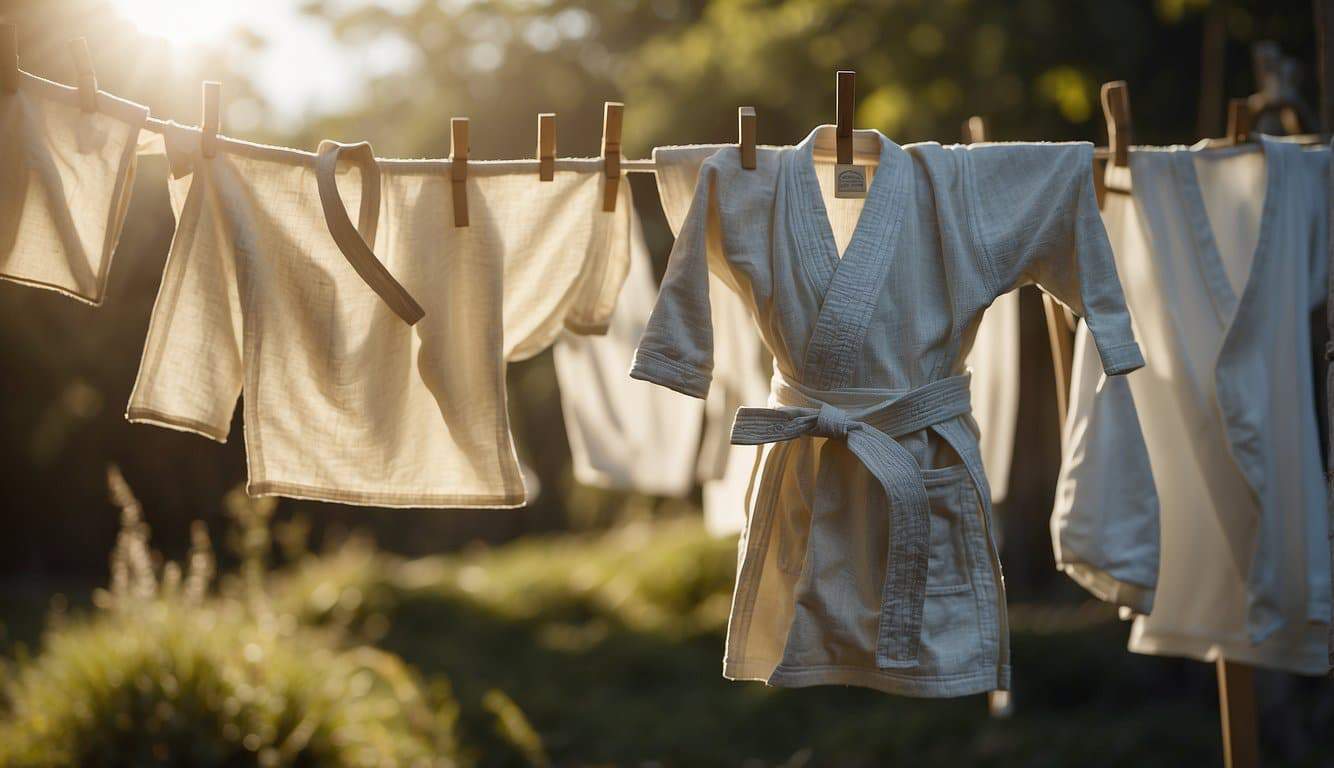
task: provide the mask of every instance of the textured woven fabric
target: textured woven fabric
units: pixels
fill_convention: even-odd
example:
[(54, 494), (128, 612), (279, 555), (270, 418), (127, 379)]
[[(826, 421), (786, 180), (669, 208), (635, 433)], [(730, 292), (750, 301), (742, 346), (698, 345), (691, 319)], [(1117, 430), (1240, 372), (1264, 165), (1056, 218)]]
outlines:
[(1329, 523), (1316, 425), (1308, 314), (1323, 298), (1327, 253), (1329, 152), (1263, 139), (1259, 146), (1208, 150), (1207, 146), (1132, 150), (1128, 169), (1134, 197), (1109, 197), (1105, 217), (1149, 364), (1120, 383), (1087, 376), (1078, 381), (1067, 426), (1069, 440), (1053, 527), (1063, 558), (1086, 562), (1108, 591), (1152, 590), (1152, 612), (1135, 619), (1130, 650), (1143, 653), (1229, 660), (1308, 674), (1323, 674), (1328, 668), (1327, 636), (1330, 619)]
[(139, 131), (149, 110), (101, 92), (96, 97), (96, 111), (84, 112), (76, 90), (20, 72), (20, 86), (15, 94), (0, 93), (0, 278), (50, 289), (92, 304), (102, 302), (112, 258), (127, 208), (133, 180)]
[(575, 477), (582, 484), (609, 489), (676, 497), (684, 496), (693, 490), (703, 408), (700, 400), (627, 377), (635, 347), (644, 330), (657, 293), (650, 256), (635, 215), (630, 236), (614, 245), (628, 249), (629, 271), (607, 333), (601, 336), (579, 335), (566, 330), (554, 344), (553, 356)]
[[(226, 440), (238, 395), (242, 394), (250, 492), (358, 504), (404, 507), (517, 506), (526, 497), (510, 434), (505, 397), (505, 361), (534, 353), (568, 326), (586, 332), (604, 329), (626, 270), (625, 249), (610, 244), (629, 232), (632, 203), (625, 183), (615, 213), (603, 213), (600, 160), (561, 160), (554, 182), (539, 183), (529, 164), (470, 163), (467, 189), (471, 226), (453, 226), (449, 161), (377, 161), (380, 204), (358, 229), (382, 264), (425, 309), (425, 318), (410, 327), (364, 281), (331, 236), (318, 196), (314, 155), (227, 141), (213, 159), (200, 155), (197, 136), (172, 133), (166, 142), (175, 167), (193, 171), (169, 183), (178, 223), (127, 417)], [(361, 209), (363, 171), (355, 165), (337, 164), (337, 190), (347, 211)]]
[[(715, 369), (706, 407), (706, 430), (700, 461), (705, 523), (713, 535), (733, 535), (745, 528), (745, 500), (759, 447), (729, 445), (732, 416), (739, 407), (766, 404), (773, 365), (744, 303), (716, 277), (711, 277), (711, 308), (714, 329)], [(980, 446), (994, 504), (1006, 498), (1014, 446), (1019, 394), (1019, 334), (1018, 293), (999, 296), (985, 312), (965, 364), (972, 373), (972, 412), (981, 432)], [(707, 158), (728, 145), (696, 145), (654, 148), (657, 185), (662, 207), (673, 233), (679, 233), (691, 203), (700, 169)], [(856, 219), (842, 215), (831, 222), (837, 248), (842, 252), (851, 238)]]
[[(809, 399), (800, 405), (825, 415), (816, 433), (786, 439), (767, 451), (753, 488), (729, 626), (724, 675), (781, 685), (850, 684), (918, 696), (953, 696), (1009, 687), (1009, 651), (1003, 588), (990, 530), (990, 497), (971, 417), (957, 415), (894, 438), (899, 450), (863, 443), (855, 417), (961, 374), (984, 307), (1019, 285), (1036, 281), (1089, 321), (1107, 372), (1124, 373), (1142, 365), (1097, 207), (1088, 144), (918, 145), (900, 147), (877, 133), (859, 133), (857, 139), (880, 153), (865, 200), (836, 199), (832, 189), (833, 166), (814, 151), (833, 145), (833, 126), (821, 126), (796, 148), (760, 148), (756, 170), (741, 169), (735, 148), (720, 150), (705, 163), (631, 374), (700, 398), (708, 395), (714, 364), (710, 271), (742, 299), (776, 362), (769, 408), (783, 408), (791, 390)], [(895, 635), (899, 628), (910, 628), (914, 582), (885, 592), (892, 557), (919, 542), (890, 541), (892, 506), (918, 503), (885, 498), (889, 487), (926, 491), (928, 559), (918, 637)], [(842, 219), (853, 232), (842, 254), (834, 237)]]

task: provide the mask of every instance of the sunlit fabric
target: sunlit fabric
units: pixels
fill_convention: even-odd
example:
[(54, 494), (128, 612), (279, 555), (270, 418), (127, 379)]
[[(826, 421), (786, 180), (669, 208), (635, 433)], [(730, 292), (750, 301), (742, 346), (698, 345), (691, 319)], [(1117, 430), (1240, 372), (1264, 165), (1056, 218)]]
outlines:
[[(173, 167), (194, 169), (169, 183), (177, 227), (127, 417), (226, 440), (238, 394), (242, 394), (250, 493), (392, 507), (494, 507), (523, 505), (526, 496), (510, 433), (505, 391), (505, 362), (539, 352), (566, 327), (582, 333), (604, 332), (627, 268), (625, 245), (633, 212), (628, 184), (622, 184), (615, 214), (602, 212), (602, 161), (562, 161), (551, 183), (538, 183), (529, 163), (470, 163), (467, 184), (470, 227), (454, 227), (448, 161), (375, 160), (381, 183), (372, 191), (381, 201), (357, 228), (380, 262), (425, 309), (425, 317), (410, 328), (363, 280), (330, 234), (318, 193), (315, 155), (229, 142), (212, 160), (201, 156), (197, 139), (172, 132), (167, 141)], [(349, 211), (361, 209), (367, 169), (338, 161), (337, 196)]]
[[(1258, 146), (1212, 149), (1206, 147), (1131, 150), (1129, 172), (1134, 197), (1110, 196), (1105, 219), (1148, 365), (1122, 382), (1101, 383), (1087, 375), (1079, 383), (1066, 433), (1071, 436), (1056, 509), (1070, 530), (1057, 532), (1059, 548), (1068, 549), (1071, 530), (1095, 531), (1110, 575), (1137, 588), (1154, 588), (1151, 613), (1136, 618), (1129, 645), (1132, 652), (1234, 661), (1307, 674), (1323, 674), (1329, 667), (1327, 643), (1331, 610), (1329, 524), (1316, 425), (1308, 314), (1322, 299), (1327, 262), (1329, 152), (1265, 139)], [(1161, 526), (1161, 552), (1151, 539)], [(1151, 479), (1142, 458), (1146, 447)]]
[(674, 497), (686, 496), (694, 487), (703, 405), (699, 400), (627, 377), (635, 347), (645, 327), (657, 293), (650, 256), (643, 239), (637, 215), (633, 215), (630, 235), (612, 244), (628, 251), (629, 271), (605, 336), (563, 333), (554, 344), (553, 355), (575, 478), (583, 484), (609, 489)]
[[(1009, 642), (1003, 587), (990, 528), (990, 495), (980, 456), (964, 364), (983, 311), (997, 296), (1036, 281), (1091, 322), (1106, 372), (1122, 374), (1142, 365), (1095, 200), (1089, 144), (914, 145), (903, 148), (875, 132), (863, 132), (880, 154), (865, 200), (834, 199), (831, 163), (818, 161), (814, 147), (832, 145), (834, 127), (822, 126), (795, 148), (760, 148), (756, 170), (741, 169), (736, 148), (721, 149), (705, 163), (631, 375), (701, 398), (709, 393), (714, 363), (710, 271), (742, 298), (776, 362), (767, 407), (740, 408), (732, 434), (735, 443), (769, 445), (754, 485), (730, 618), (724, 675), (786, 686), (845, 684), (916, 696), (958, 696), (1010, 686)], [(710, 219), (717, 218), (716, 248), (710, 248)]]
[[(702, 498), (706, 527), (717, 537), (738, 534), (745, 526), (745, 500), (755, 462), (756, 447), (731, 445), (730, 432), (735, 412), (740, 406), (758, 406), (766, 404), (773, 364), (744, 302), (716, 276), (709, 276), (715, 364), (712, 384), (705, 402), (704, 434), (699, 453), (697, 472), (703, 488)], [(725, 145), (697, 145), (676, 147), (656, 147), (653, 152), (658, 193), (663, 211), (672, 233), (678, 236), (687, 216), (703, 163)], [(711, 235), (709, 248), (718, 247)]]
[(138, 133), (149, 110), (101, 92), (96, 98), (96, 111), (84, 112), (76, 90), (20, 72), (20, 88), (13, 94), (0, 92), (0, 278), (53, 290), (95, 305), (102, 302), (111, 263), (128, 205), (134, 174)]
[[(750, 486), (756, 447), (730, 445), (730, 428), (737, 407), (766, 404), (773, 364), (743, 300), (712, 275), (710, 292), (714, 334), (715, 360), (713, 382), (707, 398), (705, 438), (700, 457), (705, 522), (711, 532), (719, 536), (739, 533), (745, 526), (746, 493)], [(997, 298), (984, 315), (965, 364), (973, 373), (971, 398), (974, 418), (978, 421), (983, 465), (992, 483), (992, 503), (1005, 499), (1014, 444), (1019, 392), (1019, 334), (1018, 293), (1009, 293)], [(656, 148), (653, 153), (660, 202), (673, 233), (678, 235), (692, 200), (700, 168), (708, 157), (728, 145), (694, 145)], [(833, 230), (839, 252), (845, 250), (853, 227), (839, 226)]]

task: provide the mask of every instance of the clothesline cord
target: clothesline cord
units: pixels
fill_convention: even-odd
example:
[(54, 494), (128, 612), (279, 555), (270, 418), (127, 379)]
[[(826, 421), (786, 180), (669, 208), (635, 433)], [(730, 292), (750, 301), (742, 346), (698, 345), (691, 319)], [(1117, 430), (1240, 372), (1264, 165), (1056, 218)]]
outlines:
[[(181, 130), (199, 133), (201, 128), (195, 126), (191, 126), (174, 123), (156, 118), (148, 117), (143, 127), (147, 130), (164, 135), (169, 130)], [(621, 159), (621, 169), (627, 173), (655, 173), (657, 168), (654, 160), (650, 158), (642, 159)], [(1104, 160), (1110, 158), (1111, 154), (1109, 149), (1105, 147), (1095, 147), (1095, 159)], [(532, 163), (535, 170), (538, 165), (538, 160), (533, 158)], [(225, 142), (228, 138), (219, 134), (219, 138)]]

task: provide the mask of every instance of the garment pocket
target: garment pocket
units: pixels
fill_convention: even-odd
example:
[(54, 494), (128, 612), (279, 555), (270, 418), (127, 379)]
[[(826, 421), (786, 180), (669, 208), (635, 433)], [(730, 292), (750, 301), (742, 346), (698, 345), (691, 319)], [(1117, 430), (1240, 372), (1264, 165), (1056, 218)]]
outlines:
[(975, 513), (977, 494), (965, 465), (956, 465), (944, 468), (924, 470), (922, 474), (930, 505), (930, 543), (926, 595), (942, 595), (962, 592), (971, 588), (964, 545), (964, 516)]

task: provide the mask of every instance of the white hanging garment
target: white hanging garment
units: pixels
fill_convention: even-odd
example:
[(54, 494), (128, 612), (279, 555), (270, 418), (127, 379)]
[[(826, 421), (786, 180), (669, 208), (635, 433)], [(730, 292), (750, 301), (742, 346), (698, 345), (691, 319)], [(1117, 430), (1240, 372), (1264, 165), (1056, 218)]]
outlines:
[[(710, 280), (715, 349), (714, 380), (706, 404), (706, 435), (701, 452), (700, 475), (704, 483), (704, 513), (707, 529), (716, 536), (735, 535), (745, 527), (746, 493), (755, 464), (753, 446), (730, 446), (731, 423), (738, 407), (766, 404), (773, 364), (743, 301), (714, 275)], [(1019, 334), (1018, 293), (1001, 295), (984, 314), (965, 365), (973, 372), (972, 400), (973, 414), (980, 428), (982, 460), (991, 483), (992, 500), (999, 503), (1006, 497), (1014, 444), (1019, 394)], [(689, 209), (701, 166), (709, 156), (732, 145), (695, 145), (655, 148), (653, 155), (661, 204), (673, 235), (678, 234)], [(834, 232), (842, 253), (852, 228), (844, 226)]]
[[(604, 329), (628, 265), (611, 243), (629, 228), (632, 202), (624, 182), (616, 213), (603, 213), (601, 160), (560, 160), (553, 183), (539, 183), (529, 163), (469, 162), (466, 186), (471, 226), (454, 227), (449, 161), (374, 160), (367, 145), (348, 147), (325, 142), (319, 155), (225, 141), (213, 159), (202, 156), (198, 136), (173, 131), (166, 142), (175, 167), (194, 171), (169, 183), (178, 224), (126, 417), (226, 440), (237, 397), (243, 392), (250, 493), (393, 507), (504, 507), (524, 504), (525, 492), (511, 437), (505, 399), (505, 362), (541, 348), (567, 326), (584, 332)], [(422, 301), (426, 316), (411, 327), (397, 288)], [(330, 227), (341, 218), (352, 235), (336, 242)], [(346, 209), (362, 212), (353, 231)]]
[[(1330, 575), (1329, 522), (1317, 436), (1308, 315), (1322, 298), (1327, 262), (1329, 152), (1263, 138), (1260, 145), (1221, 149), (1198, 146), (1131, 150), (1129, 171), (1133, 196), (1111, 196), (1105, 214), (1148, 366), (1111, 387), (1081, 379), (1067, 427), (1069, 443), (1056, 512), (1058, 549), (1078, 548), (1101, 536), (1096, 547), (1112, 565), (1108, 583), (1128, 584), (1126, 606), (1151, 613), (1136, 618), (1129, 645), (1133, 652), (1235, 661), (1305, 674), (1322, 674), (1329, 669)], [(1154, 540), (1161, 517), (1161, 556)]]
[[(703, 503), (706, 528), (715, 536), (735, 535), (744, 528), (746, 493), (755, 463), (756, 447), (731, 445), (730, 437), (731, 423), (739, 406), (763, 406), (767, 401), (772, 370), (771, 359), (742, 299), (717, 277), (710, 274), (710, 307), (714, 332), (715, 355), (714, 382), (705, 401), (704, 436), (700, 446), (697, 472), (703, 487)], [(679, 235), (694, 195), (701, 165), (712, 155), (729, 145), (697, 145), (674, 147), (657, 147), (652, 151), (661, 206), (673, 235)], [(716, 223), (710, 222), (710, 248), (717, 247), (714, 241)]]
[(50, 289), (91, 304), (100, 304), (132, 190), (139, 131), (148, 115), (148, 109), (101, 92), (96, 95), (95, 111), (83, 111), (78, 90), (20, 72), (18, 90), (12, 94), (0, 92), (0, 277), (20, 283)]
[[(709, 274), (715, 274), (743, 299), (775, 361), (767, 406), (739, 409), (731, 438), (738, 445), (769, 445), (753, 488), (728, 630), (724, 676), (786, 686), (845, 684), (916, 696), (956, 696), (1009, 687), (1008, 629), (1000, 567), (990, 533), (990, 493), (981, 460), (964, 361), (984, 308), (1017, 286), (1036, 281), (1090, 320), (1106, 371), (1121, 374), (1142, 366), (1096, 203), (1089, 144), (997, 144), (958, 148), (925, 143), (902, 148), (874, 131), (857, 134), (878, 149), (879, 159), (864, 200), (833, 197), (833, 164), (817, 159), (815, 145), (833, 146), (834, 126), (821, 126), (796, 148), (759, 148), (756, 170), (741, 169), (736, 148), (722, 149), (706, 160), (631, 375), (701, 398), (710, 390), (715, 359)], [(841, 254), (838, 229), (851, 229)]]
[(983, 465), (991, 487), (991, 499), (994, 504), (1004, 501), (1008, 494), (1009, 479), (1015, 445), (1019, 398), (1020, 337), (1019, 291), (1002, 294), (985, 311), (979, 323), (972, 347), (965, 360), (965, 366), (972, 374), (971, 400), (973, 417), (980, 430), (979, 446)]
[(613, 246), (628, 248), (629, 272), (605, 336), (577, 335), (567, 331), (558, 338), (553, 349), (554, 363), (560, 390), (563, 415), (577, 482), (596, 487), (682, 498), (693, 490), (703, 408), (700, 400), (629, 378), (627, 373), (657, 294), (650, 256), (641, 231), (637, 214), (632, 214), (630, 235)]

